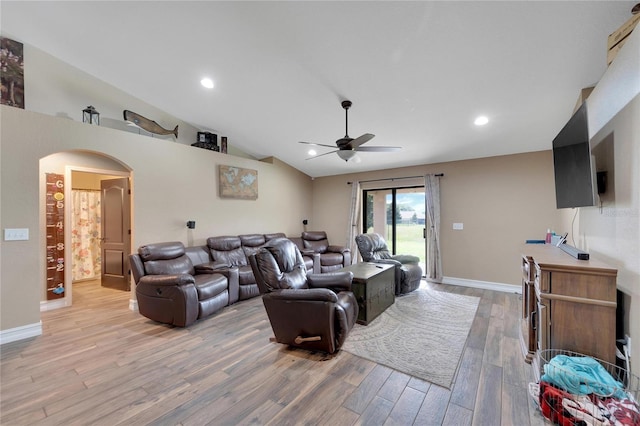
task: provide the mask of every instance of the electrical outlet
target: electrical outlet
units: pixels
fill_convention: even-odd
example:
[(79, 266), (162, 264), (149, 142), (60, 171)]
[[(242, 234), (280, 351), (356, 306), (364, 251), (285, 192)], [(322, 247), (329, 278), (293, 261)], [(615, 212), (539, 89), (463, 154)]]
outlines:
[(453, 230), (463, 230), (463, 223), (453, 223)]

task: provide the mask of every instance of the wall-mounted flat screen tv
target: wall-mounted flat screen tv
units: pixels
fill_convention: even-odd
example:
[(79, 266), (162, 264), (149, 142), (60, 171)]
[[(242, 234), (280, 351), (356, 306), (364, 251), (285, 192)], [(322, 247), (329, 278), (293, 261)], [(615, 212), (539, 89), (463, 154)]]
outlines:
[(556, 197), (557, 208), (571, 208), (596, 205), (596, 186), (595, 161), (591, 153), (589, 142), (587, 110), (587, 106), (584, 102), (553, 140), (553, 151)]

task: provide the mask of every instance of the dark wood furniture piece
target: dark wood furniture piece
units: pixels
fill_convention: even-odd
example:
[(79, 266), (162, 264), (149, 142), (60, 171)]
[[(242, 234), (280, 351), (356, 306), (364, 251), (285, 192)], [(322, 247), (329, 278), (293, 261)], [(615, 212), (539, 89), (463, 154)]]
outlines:
[(394, 265), (363, 262), (342, 268), (340, 271), (350, 271), (354, 274), (351, 289), (356, 298), (359, 308), (359, 312), (357, 322), (361, 324), (367, 325), (387, 308), (393, 304), (395, 300), (395, 280)]
[(534, 363), (534, 372), (539, 373), (540, 359), (540, 351), (551, 349), (569, 350), (598, 358), (607, 362), (615, 364), (616, 303), (616, 284), (617, 270), (593, 258), (587, 261), (577, 259), (552, 245), (528, 245), (523, 249), (522, 260), (523, 312), (520, 329), (521, 346), (527, 362)]

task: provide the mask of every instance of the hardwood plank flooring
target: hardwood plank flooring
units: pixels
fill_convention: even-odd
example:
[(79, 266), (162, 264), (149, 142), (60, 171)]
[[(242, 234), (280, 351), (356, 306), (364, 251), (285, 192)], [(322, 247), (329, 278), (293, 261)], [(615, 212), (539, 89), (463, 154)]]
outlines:
[(271, 341), (272, 331), (260, 298), (237, 303), (185, 329), (157, 324), (128, 309), (128, 293), (101, 287), (98, 282), (74, 283), (74, 306), (42, 313), (43, 335), (0, 346), (0, 425), (316, 425), (543, 425), (544, 421), (527, 392), (527, 384), (534, 379), (531, 366), (525, 363), (519, 346), (518, 331), (521, 304), (520, 295), (428, 283), (435, 290), (480, 297), (480, 303), (451, 390), (438, 386), (342, 351), (332, 356), (289, 348)]

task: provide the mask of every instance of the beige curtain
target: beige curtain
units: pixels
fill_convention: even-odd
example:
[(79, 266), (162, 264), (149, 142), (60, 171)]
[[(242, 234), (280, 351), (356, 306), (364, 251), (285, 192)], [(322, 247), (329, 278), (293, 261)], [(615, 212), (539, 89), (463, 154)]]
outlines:
[(442, 272), (442, 265), (440, 249), (440, 192), (439, 177), (434, 175), (425, 175), (425, 204), (427, 236), (426, 253), (426, 279), (432, 281), (441, 282), (443, 277)]
[(358, 263), (358, 250), (355, 242), (355, 238), (360, 232), (360, 211), (361, 205), (360, 201), (361, 195), (360, 181), (353, 181), (350, 196), (350, 209), (346, 245), (351, 251), (351, 258), (352, 264)]

